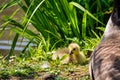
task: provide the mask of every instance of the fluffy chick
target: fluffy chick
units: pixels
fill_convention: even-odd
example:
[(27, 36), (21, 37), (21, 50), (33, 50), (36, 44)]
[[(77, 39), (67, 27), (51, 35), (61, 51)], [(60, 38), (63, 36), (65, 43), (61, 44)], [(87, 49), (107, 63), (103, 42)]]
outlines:
[(56, 60), (57, 58), (62, 59), (63, 56), (67, 56), (62, 60), (61, 61), (62, 64), (66, 64), (71, 62), (75, 64), (81, 64), (85, 63), (86, 59), (85, 55), (80, 51), (80, 48), (78, 44), (76, 43), (73, 43), (69, 44), (68, 48), (66, 48), (60, 49), (55, 52), (52, 57), (53, 60)]
[(69, 51), (70, 56), (70, 60), (72, 63), (83, 64), (86, 62), (86, 58), (84, 54), (82, 54), (84, 53), (80, 51), (80, 46), (79, 45), (75, 43), (71, 43), (68, 47), (68, 48), (70, 52)]

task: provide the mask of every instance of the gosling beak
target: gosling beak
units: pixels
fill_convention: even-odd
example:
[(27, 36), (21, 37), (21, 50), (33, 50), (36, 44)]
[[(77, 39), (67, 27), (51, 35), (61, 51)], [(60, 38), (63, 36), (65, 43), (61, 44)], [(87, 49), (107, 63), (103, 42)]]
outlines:
[(72, 55), (73, 53), (73, 51), (69, 51), (69, 54)]

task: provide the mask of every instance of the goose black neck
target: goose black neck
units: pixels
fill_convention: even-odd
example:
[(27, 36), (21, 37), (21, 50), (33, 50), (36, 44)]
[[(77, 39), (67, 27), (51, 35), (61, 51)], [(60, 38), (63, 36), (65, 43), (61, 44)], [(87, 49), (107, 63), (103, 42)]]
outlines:
[(114, 23), (114, 25), (120, 26), (120, 0), (114, 0), (114, 6), (111, 18), (113, 23)]

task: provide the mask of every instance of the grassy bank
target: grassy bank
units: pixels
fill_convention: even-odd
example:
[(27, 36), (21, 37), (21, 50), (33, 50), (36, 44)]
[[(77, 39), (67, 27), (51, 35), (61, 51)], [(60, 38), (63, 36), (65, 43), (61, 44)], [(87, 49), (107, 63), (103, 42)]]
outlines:
[(7, 61), (1, 58), (3, 57), (1, 56), (0, 66), (1, 64), (0, 69), (0, 79), (6, 79), (19, 80), (23, 79), (21, 80), (27, 79), (44, 80), (42, 79), (50, 76), (53, 77), (54, 75), (55, 80), (64, 80), (73, 79), (86, 80), (90, 80), (90, 77), (88, 71), (88, 64), (82, 65), (77, 64), (77, 65), (71, 63), (69, 64), (60, 64), (60, 60), (52, 61), (51, 57), (53, 52), (45, 53), (42, 49), (38, 48), (40, 49), (36, 49), (30, 48), (32, 49), (28, 51), (29, 52), (18, 54), (20, 55), (15, 56), (11, 56), (9, 60)]

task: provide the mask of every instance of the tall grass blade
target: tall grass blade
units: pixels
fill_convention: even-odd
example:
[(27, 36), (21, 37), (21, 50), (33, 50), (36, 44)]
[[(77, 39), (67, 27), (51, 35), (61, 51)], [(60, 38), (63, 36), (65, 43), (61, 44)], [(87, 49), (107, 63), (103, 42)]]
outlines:
[(0, 6), (0, 12), (1, 12), (5, 9), (16, 5), (22, 1), (20, 0), (12, 0), (7, 3)]
[(87, 10), (79, 4), (75, 2), (71, 2), (69, 3), (75, 6), (84, 12), (86, 11), (89, 16), (100, 23), (105, 26), (105, 24), (100, 21), (93, 15)]
[[(30, 16), (24, 28), (23, 32), (24, 34), (25, 29), (26, 31), (27, 26), (29, 23), (31, 19), (35, 13), (45, 0), (42, 0), (37, 6), (34, 10), (32, 14)], [(29, 12), (29, 7), (28, 10), (27, 12)], [(33, 1), (34, 1), (35, 0), (33, 0)], [(30, 7), (31, 7), (31, 6), (30, 5)], [(26, 17), (26, 16), (25, 15), (25, 17)]]
[(82, 38), (85, 39), (86, 35), (86, 29), (87, 17), (87, 12), (85, 11), (83, 16), (82, 23)]
[(15, 36), (12, 44), (11, 47), (9, 54), (7, 55), (5, 59), (8, 60), (10, 59), (10, 56), (12, 56), (17, 42), (19, 36), (20, 35), (16, 33), (16, 35)]
[(68, 18), (71, 24), (71, 26), (70, 26), (73, 34), (75, 34), (73, 35), (79, 38), (80, 38), (80, 32), (78, 27), (78, 23), (77, 20), (78, 22), (77, 18), (76, 11), (74, 7), (72, 6), (74, 5), (69, 4), (67, 0), (60, 0), (64, 10), (65, 11)]

